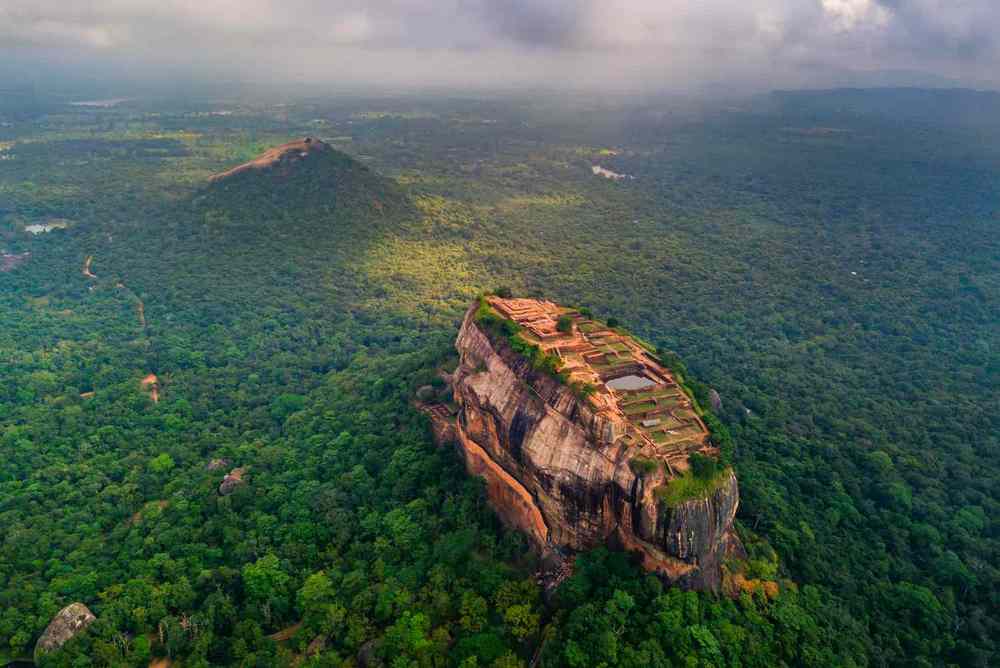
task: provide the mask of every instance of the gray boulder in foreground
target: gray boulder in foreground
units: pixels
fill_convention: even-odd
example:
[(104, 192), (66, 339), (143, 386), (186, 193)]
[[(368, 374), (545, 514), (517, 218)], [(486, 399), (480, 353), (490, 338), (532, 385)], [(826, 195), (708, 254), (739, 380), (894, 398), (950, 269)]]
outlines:
[(74, 602), (61, 610), (52, 620), (37, 642), (34, 653), (36, 660), (43, 654), (57, 650), (70, 640), (82, 632), (97, 619), (84, 603)]

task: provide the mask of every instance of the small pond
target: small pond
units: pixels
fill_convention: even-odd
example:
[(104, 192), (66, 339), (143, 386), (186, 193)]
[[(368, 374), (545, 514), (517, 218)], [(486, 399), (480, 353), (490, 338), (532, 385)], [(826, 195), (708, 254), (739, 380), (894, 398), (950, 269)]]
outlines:
[(631, 374), (607, 381), (606, 385), (613, 390), (624, 391), (631, 391), (645, 389), (656, 385), (656, 383), (647, 377)]

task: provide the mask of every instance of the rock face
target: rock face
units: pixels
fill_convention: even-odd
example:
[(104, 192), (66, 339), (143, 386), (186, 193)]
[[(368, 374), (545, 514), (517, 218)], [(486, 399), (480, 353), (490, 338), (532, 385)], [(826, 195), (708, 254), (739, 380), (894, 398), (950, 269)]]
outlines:
[(466, 314), (456, 342), (461, 361), (451, 380), (455, 402), (459, 407), (453, 438), (469, 472), (485, 479), (490, 504), (505, 523), (524, 532), (542, 554), (565, 553), (607, 544), (640, 553), (644, 567), (686, 587), (720, 590), (722, 557), (743, 552), (732, 526), (739, 499), (736, 476), (728, 470), (707, 498), (667, 506), (654, 495), (654, 489), (663, 485), (680, 470), (667, 464), (643, 469), (634, 465), (637, 445), (624, 435), (628, 426), (550, 375), (533, 370), (530, 361), (476, 321), (475, 306)]
[(709, 390), (709, 401), (712, 411), (716, 413), (720, 413), (723, 407), (723, 403), (720, 394), (714, 389)]
[(43, 654), (54, 651), (60, 648), (67, 642), (83, 631), (97, 619), (85, 604), (75, 602), (62, 609), (52, 620), (37, 642), (34, 653), (36, 661)]

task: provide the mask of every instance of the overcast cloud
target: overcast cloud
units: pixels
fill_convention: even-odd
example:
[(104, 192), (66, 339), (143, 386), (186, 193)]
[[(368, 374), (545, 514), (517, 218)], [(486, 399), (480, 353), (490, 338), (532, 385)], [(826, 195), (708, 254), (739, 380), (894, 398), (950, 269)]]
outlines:
[(444, 85), (479, 86), (542, 85), (680, 89), (705, 83), (763, 88), (786, 85), (820, 84), (844, 71), (913, 70), (951, 78), (969, 86), (1000, 84), (1000, 57), (996, 35), (1000, 27), (1000, 0), (259, 0), (0, 0), (0, 57), (28, 68), (35, 62), (163, 76), (181, 74), (262, 80), (401, 86)]

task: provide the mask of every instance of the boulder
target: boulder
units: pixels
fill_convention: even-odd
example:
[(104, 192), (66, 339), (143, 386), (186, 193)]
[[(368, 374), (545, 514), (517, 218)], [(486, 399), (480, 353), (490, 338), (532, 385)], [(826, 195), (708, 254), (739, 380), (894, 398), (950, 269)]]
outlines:
[(715, 413), (718, 414), (722, 411), (723, 405), (721, 398), (719, 394), (714, 388), (709, 391), (709, 401), (711, 410)]
[(245, 483), (246, 467), (239, 467), (234, 469), (228, 474), (224, 478), (219, 487), (219, 495), (226, 496), (231, 494), (240, 486)]
[(430, 385), (424, 385), (417, 390), (416, 395), (417, 399), (421, 401), (429, 401), (436, 397), (435, 396), (436, 392), (434, 387)]
[(36, 661), (42, 655), (59, 649), (67, 642), (78, 635), (97, 619), (84, 603), (74, 602), (61, 610), (52, 620), (36, 643), (34, 654)]
[(308, 645), (305, 654), (309, 657), (313, 657), (318, 655), (326, 649), (329, 638), (325, 635), (322, 634), (315, 637)]

